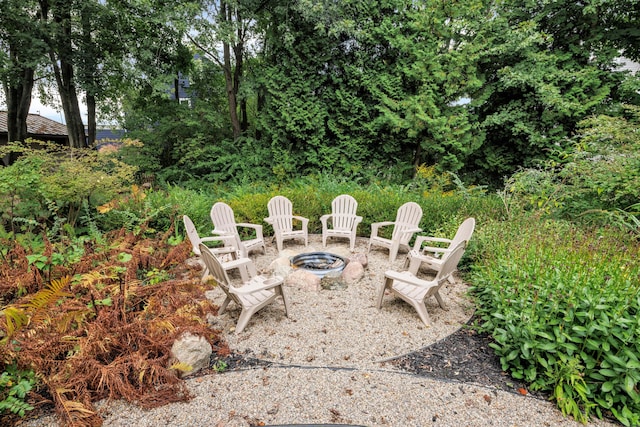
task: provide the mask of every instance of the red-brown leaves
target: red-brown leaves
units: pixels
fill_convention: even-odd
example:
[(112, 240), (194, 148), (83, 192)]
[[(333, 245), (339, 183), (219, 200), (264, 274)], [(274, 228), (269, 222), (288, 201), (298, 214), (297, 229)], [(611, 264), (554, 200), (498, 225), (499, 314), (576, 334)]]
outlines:
[[(53, 295), (46, 305), (46, 316), (33, 318), (13, 334), (11, 342), (0, 347), (0, 360), (16, 360), (20, 366), (31, 367), (40, 375), (64, 423), (69, 425), (94, 426), (102, 422), (93, 407), (93, 402), (103, 398), (123, 398), (148, 408), (190, 398), (184, 383), (170, 368), (170, 349), (176, 337), (186, 331), (206, 337), (222, 356), (230, 351), (217, 330), (210, 329), (205, 321), (207, 313), (214, 313), (218, 309), (204, 297), (205, 286), (197, 279), (199, 272), (192, 271), (184, 262), (191, 252), (187, 242), (174, 247), (167, 244), (166, 239), (141, 239), (122, 230), (111, 236), (108, 246), (98, 247), (94, 244), (85, 244), (82, 259), (72, 265), (61, 265), (51, 270), (51, 278), (63, 273), (75, 275), (61, 293)], [(6, 256), (0, 259), (0, 299), (18, 309), (23, 308), (33, 294), (49, 285), (35, 267), (28, 272), (27, 252), (18, 244), (13, 244)], [(6, 333), (6, 320), (0, 317), (0, 336)], [(46, 253), (53, 254), (56, 247), (46, 241)], [(147, 271), (153, 271), (159, 281), (148, 280)], [(26, 291), (25, 297), (17, 297)]]

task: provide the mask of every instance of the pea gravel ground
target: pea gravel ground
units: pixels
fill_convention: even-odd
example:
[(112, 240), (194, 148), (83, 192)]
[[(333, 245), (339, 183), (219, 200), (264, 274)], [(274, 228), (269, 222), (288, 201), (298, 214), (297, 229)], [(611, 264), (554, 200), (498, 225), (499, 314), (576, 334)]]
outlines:
[[(473, 315), (474, 307), (467, 295), (468, 285), (459, 280), (453, 285), (447, 285), (441, 293), (450, 310), (442, 310), (432, 298), (427, 305), (433, 324), (430, 328), (424, 327), (412, 307), (391, 295), (385, 295), (381, 311), (377, 309), (374, 302), (378, 287), (382, 285), (385, 269), (402, 269), (406, 255), (400, 254), (394, 263), (388, 262), (388, 251), (372, 248), (364, 278), (342, 290), (309, 291), (289, 284), (286, 288), (290, 303), (290, 316), (285, 317), (281, 303), (272, 304), (253, 316), (246, 329), (240, 334), (232, 333), (240, 310), (232, 308), (226, 313), (211, 320), (214, 326), (228, 333), (228, 342), (234, 353), (247, 360), (260, 359), (253, 367), (247, 362), (221, 373), (212, 372), (188, 380), (188, 386), (195, 397), (189, 402), (172, 404), (151, 410), (144, 410), (122, 401), (104, 402), (99, 405), (105, 426), (202, 426), (231, 427), (296, 425), (425, 426), (583, 426), (569, 418), (565, 418), (552, 402), (530, 394), (524, 395), (489, 385), (465, 381), (464, 377), (453, 380), (436, 379), (409, 372), (393, 361), (444, 339), (464, 326)], [(274, 242), (268, 242), (266, 254), (254, 253), (252, 257), (260, 271), (268, 271), (272, 261), (298, 253), (323, 250), (348, 256), (348, 242), (337, 240), (322, 248), (320, 236), (312, 235), (308, 247), (295, 242), (285, 242), (285, 250), (278, 255)], [(58, 426), (55, 416), (49, 415), (22, 424), (29, 427)], [(356, 252), (367, 253), (367, 239), (358, 239)], [(603, 420), (593, 420), (588, 426), (615, 426), (619, 424)], [(209, 296), (219, 305), (225, 297), (216, 288)]]

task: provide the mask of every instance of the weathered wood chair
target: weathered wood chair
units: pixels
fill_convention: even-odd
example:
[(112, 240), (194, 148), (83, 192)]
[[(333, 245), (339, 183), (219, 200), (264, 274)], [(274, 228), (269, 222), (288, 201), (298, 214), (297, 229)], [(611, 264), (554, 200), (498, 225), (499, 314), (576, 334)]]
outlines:
[[(261, 275), (252, 277), (240, 287), (235, 287), (229, 278), (219, 259), (211, 252), (207, 246), (201, 243), (200, 248), (203, 259), (215, 281), (224, 292), (226, 297), (219, 309), (218, 313), (223, 315), (229, 303), (233, 301), (241, 307), (241, 313), (237, 322), (235, 332), (238, 333), (242, 332), (247, 325), (252, 315), (281, 296), (284, 304), (285, 315), (288, 316), (288, 302), (283, 287), (284, 280), (281, 276), (269, 277)], [(250, 258), (242, 258), (243, 262), (253, 264)]]
[[(414, 202), (407, 202), (398, 209), (395, 221), (388, 221), (373, 223), (371, 225), (371, 234), (368, 247), (369, 252), (372, 246), (381, 246), (389, 249), (389, 261), (394, 262), (400, 248), (409, 250), (409, 242), (414, 233), (422, 231), (419, 227), (423, 212), (420, 206)], [(393, 225), (393, 229), (391, 238), (385, 238), (379, 235), (382, 227), (387, 227)]]
[[(222, 202), (217, 202), (212, 207), (210, 211), (210, 216), (214, 226), (213, 234), (218, 235), (233, 235), (237, 240), (236, 245), (238, 246), (242, 256), (246, 257), (252, 251), (256, 249), (261, 249), (264, 255), (266, 251), (263, 235), (263, 229), (262, 225), (247, 223), (236, 223), (233, 210), (230, 206)], [(240, 235), (239, 230), (241, 228), (252, 229), (255, 237), (243, 240)]]
[(414, 307), (420, 318), (426, 326), (431, 326), (431, 321), (425, 303), (427, 298), (434, 296), (442, 309), (449, 310), (439, 293), (440, 288), (449, 278), (455, 270), (458, 263), (464, 252), (464, 246), (465, 242), (461, 242), (458, 246), (448, 253), (444, 258), (442, 266), (433, 280), (424, 280), (417, 277), (409, 271), (397, 272), (399, 271), (389, 270), (385, 272), (385, 280), (384, 285), (379, 288), (377, 299), (377, 308), (381, 308), (382, 303), (385, 292), (388, 289)]
[[(220, 236), (200, 237), (192, 220), (187, 215), (183, 215), (183, 221), (187, 235), (192, 245), (192, 250), (195, 255), (201, 258), (200, 244), (207, 242), (219, 242), (223, 243), (223, 247), (211, 248), (208, 249), (220, 257), (223, 268), (228, 271), (238, 268), (241, 276), (244, 280), (248, 280), (251, 276), (256, 274), (255, 268), (253, 264), (247, 265), (243, 262), (238, 261), (241, 257), (238, 248), (235, 246), (236, 240), (235, 236), (230, 236), (226, 235)], [(203, 279), (210, 273), (205, 263), (202, 278)]]
[(332, 202), (332, 213), (323, 215), (319, 218), (322, 224), (322, 237), (323, 247), (326, 247), (326, 242), (328, 237), (344, 238), (349, 239), (350, 245), (350, 249), (353, 253), (355, 246), (357, 228), (363, 217), (356, 214), (358, 205), (357, 201), (350, 195), (344, 194), (336, 197)]
[[(405, 265), (409, 271), (416, 275), (421, 267), (426, 267), (437, 272), (441, 269), (444, 262), (445, 255), (449, 253), (461, 243), (465, 241), (465, 249), (472, 236), (475, 226), (475, 218), (467, 218), (459, 227), (453, 239), (425, 236), (417, 236), (413, 248), (409, 253)], [(430, 242), (433, 246), (421, 246), (426, 242)], [(437, 244), (443, 244), (447, 247), (438, 247)], [(452, 275), (449, 280), (453, 283)]]
[[(283, 241), (287, 240), (298, 239), (303, 239), (306, 247), (308, 244), (308, 219), (301, 216), (293, 215), (292, 202), (287, 198), (283, 196), (276, 196), (271, 198), (267, 205), (269, 216), (263, 220), (273, 227), (278, 251), (283, 250)], [(294, 228), (294, 220), (300, 223), (299, 228)]]

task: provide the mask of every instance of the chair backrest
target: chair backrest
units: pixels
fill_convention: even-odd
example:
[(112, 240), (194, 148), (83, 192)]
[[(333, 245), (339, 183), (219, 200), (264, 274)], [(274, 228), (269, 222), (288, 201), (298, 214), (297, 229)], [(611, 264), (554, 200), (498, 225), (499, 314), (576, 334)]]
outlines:
[(444, 260), (441, 268), (438, 272), (436, 276), (435, 280), (441, 283), (446, 280), (456, 269), (459, 262), (465, 251), (467, 241), (463, 240), (450, 252), (448, 254)]
[(236, 302), (240, 303), (236, 295), (230, 291), (231, 287), (231, 283), (225, 270), (220, 261), (210, 250), (206, 245), (200, 243), (199, 247), (202, 259), (210, 274), (214, 279), (215, 281), (226, 294)]
[(459, 227), (450, 245), (451, 248), (455, 248), (460, 242), (464, 241), (468, 242), (470, 240), (475, 228), (475, 218), (467, 218)]
[(234, 235), (238, 234), (235, 220), (234, 213), (231, 207), (225, 203), (221, 202), (216, 202), (212, 207), (210, 211), (210, 216), (213, 223), (216, 231), (222, 231), (227, 232)]
[(356, 219), (358, 203), (352, 196), (345, 194), (338, 196), (332, 201), (332, 216), (333, 228), (339, 230), (351, 230)]
[(421, 206), (414, 202), (407, 202), (398, 209), (393, 232), (392, 235), (392, 240), (398, 239), (402, 245), (407, 245), (413, 234), (414, 233), (406, 233), (405, 230), (418, 228), (423, 214)]
[(197, 231), (193, 222), (187, 215), (183, 215), (183, 221), (187, 235), (192, 245), (192, 249), (194, 254), (199, 255), (201, 254), (199, 247), (200, 243), (201, 243), (201, 239)]
[(276, 196), (271, 198), (267, 205), (269, 216), (272, 222), (273, 229), (277, 232), (290, 232), (293, 228), (293, 217), (292, 202), (287, 198), (283, 196)]

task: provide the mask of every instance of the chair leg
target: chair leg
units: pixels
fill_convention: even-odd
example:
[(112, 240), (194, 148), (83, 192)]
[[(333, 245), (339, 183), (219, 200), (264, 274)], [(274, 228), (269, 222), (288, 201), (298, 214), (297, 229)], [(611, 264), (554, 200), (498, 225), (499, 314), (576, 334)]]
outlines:
[(395, 245), (391, 245), (393, 246), (389, 249), (389, 261), (391, 262), (395, 262), (399, 248)]
[(205, 282), (206, 277), (209, 275), (209, 271), (207, 267), (205, 266), (203, 270), (202, 276), (201, 278), (201, 282)]
[(417, 257), (412, 257), (409, 255), (406, 262), (405, 263), (405, 267), (408, 263), (408, 271), (417, 276), (418, 273), (420, 269), (421, 264), (421, 260)]
[(288, 306), (288, 300), (286, 295), (281, 285), (280, 287), (275, 288), (276, 292), (282, 297), (284, 305), (285, 315), (287, 318), (288, 316), (288, 311), (289, 313)]
[(247, 266), (239, 266), (238, 268), (241, 278), (242, 282), (245, 283), (249, 281), (251, 279), (250, 278)]
[(448, 311), (449, 310), (447, 306), (444, 302), (438, 291), (437, 290), (434, 294), (434, 296), (439, 304), (439, 306), (443, 309)]
[(386, 289), (391, 287), (393, 283), (393, 279), (386, 277), (383, 285), (380, 289), (377, 298), (377, 308), (380, 309), (381, 307), (384, 295)]
[(243, 309), (240, 315), (239, 319), (237, 323), (235, 332), (238, 333), (242, 332), (247, 325), (251, 317), (254, 313), (254, 311), (252, 310), (247, 310)]
[(231, 301), (231, 298), (227, 297), (223, 303), (220, 307), (218, 311), (218, 314), (223, 314), (225, 311), (228, 305)]
[(412, 302), (412, 304), (416, 310), (420, 318), (427, 327), (430, 327), (431, 325), (430, 317), (427, 311), (426, 306), (422, 303), (416, 302), (414, 305)]

